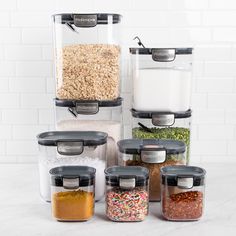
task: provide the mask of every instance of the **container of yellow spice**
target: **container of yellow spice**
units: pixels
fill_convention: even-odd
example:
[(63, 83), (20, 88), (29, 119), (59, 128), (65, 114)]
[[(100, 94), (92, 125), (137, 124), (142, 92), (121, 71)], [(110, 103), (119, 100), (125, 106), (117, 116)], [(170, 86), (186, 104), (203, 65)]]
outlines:
[(87, 221), (93, 216), (94, 212), (94, 199), (95, 175), (96, 169), (91, 167), (85, 166), (60, 166), (62, 167), (57, 167), (50, 170), (51, 180), (51, 196), (52, 210), (52, 214), (55, 219), (59, 221)]

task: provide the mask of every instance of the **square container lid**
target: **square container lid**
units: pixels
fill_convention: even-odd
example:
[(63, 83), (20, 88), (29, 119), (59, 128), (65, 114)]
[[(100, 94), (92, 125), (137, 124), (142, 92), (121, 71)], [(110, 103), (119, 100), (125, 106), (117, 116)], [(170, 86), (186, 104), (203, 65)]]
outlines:
[(106, 100), (102, 101), (96, 100), (73, 100), (59, 99), (55, 98), (55, 106), (58, 107), (67, 107), (68, 109), (72, 114), (76, 116), (79, 114), (83, 114), (87, 115), (91, 114), (92, 115), (98, 113), (100, 107), (114, 107), (121, 106), (122, 104), (123, 99), (120, 97), (114, 100)]
[(137, 187), (139, 186), (143, 186), (147, 185), (149, 177), (149, 171), (147, 168), (136, 166), (112, 166), (114, 167), (110, 167), (105, 170), (106, 181), (107, 185), (119, 187), (126, 189)]
[(192, 114), (192, 110), (190, 109), (186, 111), (182, 112), (165, 112), (147, 111), (141, 111), (133, 109), (131, 109), (132, 116), (136, 118), (147, 119), (151, 119), (154, 126), (171, 126), (175, 123), (175, 119), (179, 119), (190, 118)]
[(131, 54), (148, 55), (152, 55), (152, 59), (155, 61), (160, 62), (169, 62), (174, 61), (177, 55), (191, 55), (193, 51), (193, 48), (130, 48), (130, 52)]
[(194, 166), (189, 166), (180, 165), (176, 166), (168, 166), (161, 168), (162, 184), (166, 184), (165, 180), (166, 181), (168, 186), (177, 186), (181, 188), (191, 188), (195, 186), (199, 186), (204, 185), (204, 181), (206, 173), (206, 171), (202, 168)]
[(46, 132), (42, 133), (37, 136), (38, 142), (38, 144), (45, 146), (57, 146), (59, 142), (72, 142), (70, 143), (76, 142), (80, 142), (85, 146), (96, 146), (105, 144), (107, 141), (107, 137), (108, 137), (107, 133), (94, 131), (49, 131), (51, 132)]
[(186, 149), (186, 147), (185, 143), (181, 141), (171, 140), (145, 139), (125, 139), (123, 140), (119, 140), (117, 144), (120, 152), (122, 153), (129, 154), (141, 154), (142, 149), (143, 150), (147, 150), (149, 149), (153, 151), (157, 151), (161, 149), (159, 148), (166, 150), (167, 155), (168, 154), (175, 154), (184, 153)]
[(71, 189), (92, 185), (94, 184), (96, 169), (92, 167), (84, 166), (61, 166), (51, 169), (49, 172), (51, 176), (51, 182), (52, 186), (64, 187), (65, 188)]
[(110, 24), (109, 17), (112, 17), (112, 23), (115, 24), (120, 23), (122, 17), (120, 14), (106, 13), (88, 13), (84, 14), (76, 13), (64, 13), (62, 14), (56, 14), (52, 16), (54, 21), (58, 22), (56, 23), (67, 24), (65, 23), (73, 24), (78, 27), (93, 27), (97, 25), (98, 24)]

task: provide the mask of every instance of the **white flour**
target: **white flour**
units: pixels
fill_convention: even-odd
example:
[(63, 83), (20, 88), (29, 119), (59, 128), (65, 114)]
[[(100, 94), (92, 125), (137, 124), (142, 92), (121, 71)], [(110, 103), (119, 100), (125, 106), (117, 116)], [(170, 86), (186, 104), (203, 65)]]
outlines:
[(133, 108), (137, 110), (148, 111), (168, 111), (172, 112), (185, 111), (190, 108), (191, 88), (191, 72), (186, 70), (168, 69), (161, 68), (161, 69), (156, 68), (154, 69), (142, 69), (138, 70), (133, 82)]
[(64, 161), (61, 157), (60, 159), (48, 160), (40, 161), (39, 164), (40, 187), (40, 193), (43, 199), (47, 201), (51, 201), (51, 190), (50, 177), (49, 170), (55, 167), (65, 165), (73, 165), (88, 166), (96, 168), (96, 172), (95, 193), (95, 201), (100, 200), (104, 197), (105, 189), (105, 177), (104, 170), (106, 166), (105, 161), (102, 160), (98, 158), (85, 157), (75, 158), (71, 157), (68, 162), (68, 158), (64, 159)]

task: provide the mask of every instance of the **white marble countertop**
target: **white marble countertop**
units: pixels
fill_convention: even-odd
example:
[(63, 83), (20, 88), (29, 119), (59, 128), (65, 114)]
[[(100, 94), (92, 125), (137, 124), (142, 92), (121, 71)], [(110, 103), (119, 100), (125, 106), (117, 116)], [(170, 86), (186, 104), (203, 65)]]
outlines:
[(0, 164), (0, 236), (6, 236), (16, 235), (23, 236), (46, 235), (58, 236), (75, 235), (85, 236), (100, 235), (120, 235), (124, 236), (133, 235), (137, 236), (141, 235), (150, 236), (178, 235), (182, 236), (189, 235), (193, 236), (216, 235), (236, 236), (236, 163), (230, 164), (210, 164), (203, 166), (207, 171), (206, 202), (205, 214), (202, 219), (196, 222), (170, 222), (162, 219), (160, 213), (160, 203), (150, 203), (150, 213), (144, 222), (128, 223), (117, 223), (107, 220), (105, 213), (105, 208), (104, 203), (96, 203), (95, 210), (95, 215), (90, 221), (70, 223), (58, 222), (52, 219), (50, 204), (42, 201), (39, 196), (38, 185), (38, 174), (37, 165), (29, 164)]

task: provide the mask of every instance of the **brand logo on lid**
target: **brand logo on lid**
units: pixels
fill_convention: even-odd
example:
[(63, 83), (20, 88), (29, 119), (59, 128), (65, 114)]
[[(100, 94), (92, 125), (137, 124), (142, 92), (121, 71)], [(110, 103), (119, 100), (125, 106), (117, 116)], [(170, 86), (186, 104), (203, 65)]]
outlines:
[(74, 25), (78, 27), (93, 27), (97, 25), (97, 15), (74, 15)]
[(154, 114), (152, 117), (152, 121), (153, 125), (158, 126), (170, 126), (174, 124), (175, 123), (175, 119), (174, 114)]
[(175, 60), (175, 49), (152, 49), (152, 58), (154, 61), (165, 62), (169, 62)]

